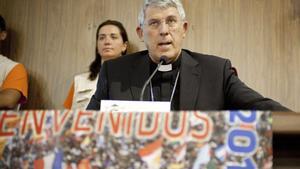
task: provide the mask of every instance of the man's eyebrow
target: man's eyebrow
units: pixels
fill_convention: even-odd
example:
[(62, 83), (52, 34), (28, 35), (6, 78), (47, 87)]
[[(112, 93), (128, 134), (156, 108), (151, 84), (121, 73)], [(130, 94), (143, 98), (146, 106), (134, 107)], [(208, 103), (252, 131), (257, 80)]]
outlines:
[[(166, 19), (171, 18), (178, 18), (178, 16), (174, 15), (167, 15), (169, 16), (165, 17)], [(162, 20), (158, 18), (151, 18), (147, 20), (149, 21), (153, 21), (154, 19), (154, 21), (158, 20)]]
[(178, 16), (174, 15), (170, 15), (165, 18), (178, 18)]
[(161, 20), (157, 18), (152, 18), (148, 20), (148, 22)]

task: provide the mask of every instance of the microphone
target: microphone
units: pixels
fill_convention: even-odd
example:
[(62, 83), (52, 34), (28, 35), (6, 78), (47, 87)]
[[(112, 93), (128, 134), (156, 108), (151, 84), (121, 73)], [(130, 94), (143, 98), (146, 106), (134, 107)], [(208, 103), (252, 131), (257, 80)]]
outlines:
[(140, 101), (143, 101), (144, 94), (146, 87), (150, 82), (153, 77), (156, 73), (161, 65), (166, 64), (168, 59), (167, 56), (164, 55), (160, 57), (160, 61), (156, 68), (144, 84), (140, 95)]

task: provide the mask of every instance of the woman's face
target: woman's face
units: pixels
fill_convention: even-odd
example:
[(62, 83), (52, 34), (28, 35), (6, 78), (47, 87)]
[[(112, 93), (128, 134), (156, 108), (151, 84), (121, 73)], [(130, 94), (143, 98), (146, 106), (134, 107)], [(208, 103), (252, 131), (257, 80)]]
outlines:
[(120, 31), (118, 27), (113, 25), (106, 25), (102, 27), (101, 27), (98, 33), (97, 46), (98, 53), (101, 55), (102, 59), (102, 61), (106, 61), (107, 60), (116, 58), (122, 55), (122, 51), (123, 53), (127, 48), (127, 42), (123, 42), (122, 35), (121, 37)]

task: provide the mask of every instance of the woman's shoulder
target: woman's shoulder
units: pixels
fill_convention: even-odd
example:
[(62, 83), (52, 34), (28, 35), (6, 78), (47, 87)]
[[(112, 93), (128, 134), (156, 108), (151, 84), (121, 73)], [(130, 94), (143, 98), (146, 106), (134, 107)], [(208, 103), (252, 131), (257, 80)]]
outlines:
[(82, 73), (77, 74), (73, 77), (76, 79), (79, 79), (77, 78), (82, 79), (82, 78), (85, 79), (90, 79), (88, 78), (90, 73), (91, 72), (84, 72)]
[(85, 90), (89, 88), (94, 88), (96, 85), (98, 79), (98, 75), (94, 80), (90, 80), (89, 77), (89, 72), (84, 72), (86, 73), (82, 73), (75, 76), (74, 79), (75, 88), (79, 89), (80, 90)]

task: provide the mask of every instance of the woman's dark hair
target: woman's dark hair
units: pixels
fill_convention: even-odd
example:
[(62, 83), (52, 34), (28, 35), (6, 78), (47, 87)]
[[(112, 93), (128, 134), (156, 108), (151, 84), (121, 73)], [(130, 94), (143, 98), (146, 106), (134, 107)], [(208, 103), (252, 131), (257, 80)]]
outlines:
[[(117, 27), (118, 27), (119, 30), (122, 38), (123, 42), (128, 42), (128, 38), (127, 33), (122, 23), (118, 21), (114, 20), (106, 20), (98, 26), (96, 33), (96, 42), (97, 42), (99, 34), (99, 30), (104, 26), (109, 25), (113, 25)], [(96, 44), (95, 57), (94, 61), (90, 64), (89, 68), (90, 72), (89, 77), (90, 80), (94, 80), (97, 76), (100, 70), (101, 66), (101, 64), (102, 60), (100, 55), (98, 52), (97, 47), (97, 43)], [(122, 55), (125, 55), (127, 52), (127, 48), (123, 53), (122, 51)]]
[(6, 31), (6, 24), (4, 19), (0, 14), (0, 31)]

